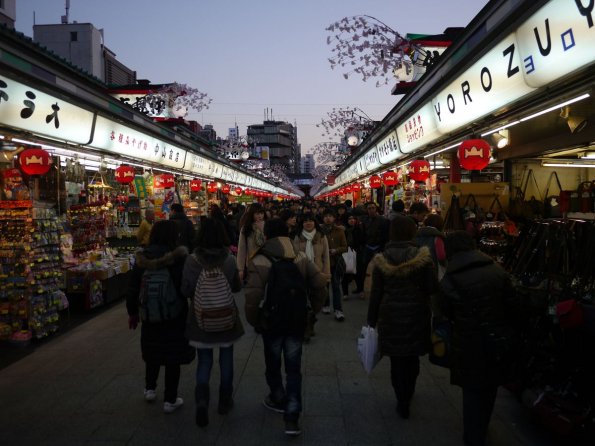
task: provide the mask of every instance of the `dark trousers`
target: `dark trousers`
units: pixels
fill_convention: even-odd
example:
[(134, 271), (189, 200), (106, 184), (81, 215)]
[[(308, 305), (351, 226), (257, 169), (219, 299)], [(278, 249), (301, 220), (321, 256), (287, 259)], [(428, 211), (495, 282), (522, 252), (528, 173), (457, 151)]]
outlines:
[(463, 412), (464, 444), (467, 446), (484, 446), (488, 427), (497, 394), (497, 386), (476, 388), (463, 387)]
[[(338, 266), (338, 264), (336, 264), (331, 267), (331, 288), (333, 300), (333, 309), (336, 310), (342, 311), (342, 301), (341, 282), (343, 277), (342, 270)], [(327, 295), (327, 297), (325, 300), (324, 306), (330, 306), (330, 296)]]
[[(302, 347), (303, 337), (286, 335), (263, 334), (263, 338), (266, 370), (265, 373), (266, 380), (270, 389), (271, 397), (275, 402), (285, 402), (285, 409), (284, 420), (297, 420), (302, 410), (302, 401), (301, 392), (302, 382), (301, 367)], [(284, 360), (286, 377), (286, 385), (284, 388), (281, 372), (281, 365)]]
[[(178, 387), (180, 376), (180, 365), (176, 364), (177, 365), (165, 365), (165, 380), (164, 401), (171, 403), (175, 403), (177, 396)], [(145, 384), (146, 389), (156, 389), (160, 368), (160, 364), (152, 364), (146, 363), (146, 386)]]
[(391, 381), (398, 402), (406, 406), (408, 406), (415, 390), (416, 381), (420, 371), (420, 364), (418, 356), (391, 356)]

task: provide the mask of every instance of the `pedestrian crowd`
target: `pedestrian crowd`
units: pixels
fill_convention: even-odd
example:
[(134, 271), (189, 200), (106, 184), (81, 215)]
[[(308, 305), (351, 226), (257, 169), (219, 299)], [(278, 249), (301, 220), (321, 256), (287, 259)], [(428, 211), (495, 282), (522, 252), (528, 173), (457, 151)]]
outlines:
[[(498, 386), (506, 383), (509, 364), (495, 363), (494, 338), (503, 339), (517, 327), (510, 313), (514, 292), (510, 277), (501, 267), (475, 247), (474, 240), (464, 231), (443, 232), (442, 216), (431, 212), (423, 202), (415, 202), (407, 210), (402, 200), (396, 200), (385, 218), (378, 203), (370, 202), (355, 206), (348, 200), (338, 205), (307, 201), (253, 203), (246, 208), (237, 204), (224, 211), (214, 203), (195, 230), (181, 205), (173, 205), (170, 219), (154, 222), (150, 212), (139, 230), (139, 249), (127, 293), (127, 308), (131, 330), (141, 322), (141, 354), (146, 366), (144, 400), (154, 402), (160, 368), (165, 367), (163, 412), (170, 414), (185, 403), (177, 393), (181, 365), (197, 360), (195, 396), (197, 425), (203, 427), (209, 424), (210, 382), (214, 348), (219, 350), (220, 379), (216, 412), (226, 415), (233, 407), (234, 344), (245, 332), (233, 294), (244, 288), (246, 321), (263, 339), (266, 382), (270, 390), (263, 400), (264, 407), (284, 415), (286, 435), (300, 435), (299, 417), (302, 411), (301, 349), (315, 337), (318, 317), (333, 317), (339, 324), (347, 318), (342, 305), (346, 299), (368, 299), (367, 320), (361, 322), (378, 330), (378, 353), (390, 359), (390, 379), (395, 392), (397, 416), (408, 420), (420, 366), (420, 357), (432, 351), (432, 327), (446, 320), (452, 327), (450, 370), (452, 383), (463, 388), (464, 445), (484, 445)], [(353, 261), (344, 254), (355, 253)]]

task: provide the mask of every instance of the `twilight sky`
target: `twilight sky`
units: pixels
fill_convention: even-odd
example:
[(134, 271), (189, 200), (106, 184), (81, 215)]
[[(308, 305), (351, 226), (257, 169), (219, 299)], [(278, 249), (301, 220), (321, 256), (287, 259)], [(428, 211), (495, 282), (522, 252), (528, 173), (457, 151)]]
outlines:
[[(354, 75), (346, 81), (338, 69), (332, 70), (327, 59), (332, 55), (326, 39), (329, 34), (324, 28), (343, 17), (365, 14), (376, 17), (403, 35), (408, 33), (433, 34), (442, 33), (446, 27), (466, 26), (485, 5), (487, 0), (178, 0), (70, 0), (69, 22), (93, 23), (96, 28), (104, 30), (105, 44), (123, 64), (136, 71), (138, 79), (148, 79), (153, 83), (181, 82), (206, 93), (213, 101), (210, 108), (199, 113), (190, 113), (187, 118), (203, 124), (212, 124), (220, 137), (226, 137), (229, 129), (237, 122), (241, 135), (245, 135), (248, 124), (263, 123), (265, 108), (272, 109), (273, 118), (297, 124), (302, 153), (307, 153), (313, 145), (327, 140), (316, 126), (335, 107), (357, 106), (375, 120), (381, 120), (401, 97), (389, 94), (394, 83), (376, 88), (374, 80), (363, 81)], [(55, 24), (65, 13), (65, 0), (17, 0), (17, 30), (32, 38), (33, 15), (37, 24)]]

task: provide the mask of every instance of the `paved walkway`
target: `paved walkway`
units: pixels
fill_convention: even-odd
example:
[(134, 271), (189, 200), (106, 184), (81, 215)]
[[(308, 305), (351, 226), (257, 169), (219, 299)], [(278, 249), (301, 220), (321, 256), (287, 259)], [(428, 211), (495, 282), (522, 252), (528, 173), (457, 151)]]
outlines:
[[(210, 425), (205, 429), (195, 426), (193, 396), (195, 364), (183, 367), (179, 392), (187, 403), (174, 414), (165, 415), (162, 410), (162, 383), (158, 390), (157, 403), (149, 404), (143, 400), (144, 366), (140, 356), (139, 330), (128, 331), (125, 304), (118, 303), (90, 320), (43, 344), (33, 353), (0, 370), (0, 446), (68, 446), (95, 445), (99, 446), (268, 445), (284, 444), (327, 445), (424, 445), (449, 446), (462, 444), (461, 394), (458, 388), (449, 385), (447, 371), (429, 364), (424, 357), (409, 420), (402, 420), (395, 414), (395, 400), (389, 377), (389, 361), (383, 359), (369, 377), (364, 373), (356, 355), (356, 340), (367, 310), (367, 302), (360, 300), (344, 301), (346, 321), (338, 324), (331, 316), (320, 315), (316, 337), (304, 348), (303, 369), (304, 412), (302, 419), (303, 435), (294, 439), (284, 437), (282, 416), (264, 409), (261, 402), (266, 393), (262, 340), (247, 326), (247, 333), (235, 347), (235, 408), (226, 416), (216, 415), (215, 404), (211, 404)], [(489, 446), (552, 446), (547, 436), (531, 419), (514, 397), (503, 389), (499, 394), (489, 433)], [(214, 366), (211, 387), (218, 388), (218, 369)], [(240, 292), (238, 303), (243, 309), (243, 296)]]

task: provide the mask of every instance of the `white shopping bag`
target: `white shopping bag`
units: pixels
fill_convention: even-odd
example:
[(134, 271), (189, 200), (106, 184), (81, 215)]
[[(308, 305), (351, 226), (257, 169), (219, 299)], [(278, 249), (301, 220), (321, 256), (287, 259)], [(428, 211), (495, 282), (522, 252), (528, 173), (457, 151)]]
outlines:
[(356, 251), (349, 247), (348, 246), (348, 251), (342, 254), (343, 259), (344, 259), (346, 267), (345, 272), (347, 274), (356, 274), (357, 270), (357, 256)]
[(358, 339), (358, 345), (357, 345), (359, 357), (365, 371), (369, 374), (378, 362), (380, 358), (378, 351), (378, 332), (373, 328), (369, 326), (362, 326), (361, 333)]

